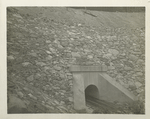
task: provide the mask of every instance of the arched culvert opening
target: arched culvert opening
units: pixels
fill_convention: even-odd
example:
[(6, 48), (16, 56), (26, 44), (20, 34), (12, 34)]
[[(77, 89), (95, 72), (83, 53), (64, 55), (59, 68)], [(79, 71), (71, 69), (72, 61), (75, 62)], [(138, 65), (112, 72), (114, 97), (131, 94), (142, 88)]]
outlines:
[(95, 98), (99, 98), (99, 93), (98, 88), (94, 85), (89, 85), (85, 90), (85, 97), (86, 101), (88, 98), (93, 98), (91, 97)]

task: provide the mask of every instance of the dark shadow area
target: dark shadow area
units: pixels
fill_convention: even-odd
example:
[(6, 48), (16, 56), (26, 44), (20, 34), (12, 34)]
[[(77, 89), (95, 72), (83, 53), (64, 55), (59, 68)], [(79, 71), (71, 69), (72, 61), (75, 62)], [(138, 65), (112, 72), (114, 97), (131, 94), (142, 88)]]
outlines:
[(86, 10), (100, 11), (113, 12), (145, 12), (145, 7), (71, 7), (69, 8), (78, 9), (86, 9), (84, 10), (88, 9)]
[(93, 85), (89, 85), (85, 90), (85, 98), (88, 98), (90, 95), (90, 97), (99, 98), (99, 92), (97, 87)]

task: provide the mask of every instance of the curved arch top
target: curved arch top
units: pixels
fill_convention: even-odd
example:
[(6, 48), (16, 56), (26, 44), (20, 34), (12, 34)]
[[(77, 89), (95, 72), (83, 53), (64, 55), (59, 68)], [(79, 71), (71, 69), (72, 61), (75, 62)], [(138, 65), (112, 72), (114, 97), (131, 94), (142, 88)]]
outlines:
[(99, 88), (98, 90), (97, 86), (93, 85), (91, 85), (87, 86), (87, 88), (85, 90), (85, 97), (86, 97), (90, 96), (95, 98), (99, 98)]

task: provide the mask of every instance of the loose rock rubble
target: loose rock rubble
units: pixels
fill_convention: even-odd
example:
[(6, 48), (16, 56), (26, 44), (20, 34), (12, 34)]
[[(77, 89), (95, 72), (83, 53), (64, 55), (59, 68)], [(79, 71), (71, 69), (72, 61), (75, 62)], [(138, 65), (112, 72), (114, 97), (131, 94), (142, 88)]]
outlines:
[[(38, 113), (77, 113), (73, 108), (73, 91), (72, 93), (73, 78), (71, 73), (69, 70), (69, 66), (77, 64), (80, 65), (98, 65), (105, 64), (109, 69), (107, 72), (111, 77), (133, 93), (142, 101), (144, 102), (145, 98), (145, 33), (144, 27), (140, 28), (128, 29), (123, 27), (121, 28), (114, 28), (98, 27), (90, 25), (83, 24), (80, 20), (71, 20), (74, 22), (66, 21), (68, 20), (62, 21), (66, 18), (55, 19), (51, 19), (48, 17), (44, 16), (44, 12), (40, 14), (33, 13), (33, 15), (26, 13), (20, 12), (19, 8), (7, 8), (7, 55), (8, 93), (8, 97), (13, 94), (17, 98), (16, 103), (26, 109), (21, 112)], [(53, 14), (53, 16), (57, 16), (58, 11), (56, 11), (60, 9), (54, 9), (56, 10)], [(73, 10), (77, 13), (82, 13), (77, 10)], [(49, 14), (46, 11), (45, 9), (45, 14)], [(71, 11), (70, 14), (74, 14)], [(11, 107), (8, 109), (11, 110)]]

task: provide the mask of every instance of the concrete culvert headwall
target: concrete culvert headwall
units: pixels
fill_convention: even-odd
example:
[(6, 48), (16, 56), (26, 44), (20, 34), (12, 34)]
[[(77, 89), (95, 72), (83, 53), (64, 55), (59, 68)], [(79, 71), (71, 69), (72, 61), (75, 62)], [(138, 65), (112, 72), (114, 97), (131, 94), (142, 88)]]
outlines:
[(88, 98), (88, 96), (96, 98), (99, 98), (99, 93), (98, 88), (94, 85), (89, 85), (85, 90), (85, 98)]
[(70, 68), (73, 73), (73, 89), (74, 105), (74, 109), (79, 110), (85, 110), (86, 106), (86, 98), (87, 100), (92, 97), (93, 99), (96, 98), (107, 101), (108, 102), (112, 102), (116, 101), (121, 103), (132, 102), (138, 99), (130, 92), (114, 80), (107, 74), (106, 75), (107, 67), (103, 66), (79, 66), (75, 65), (77, 66), (73, 66)]

